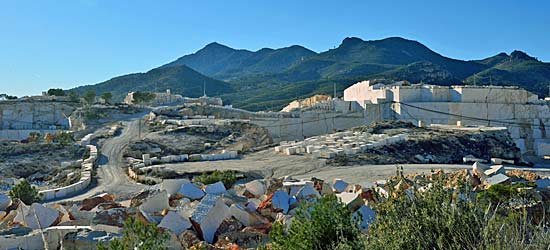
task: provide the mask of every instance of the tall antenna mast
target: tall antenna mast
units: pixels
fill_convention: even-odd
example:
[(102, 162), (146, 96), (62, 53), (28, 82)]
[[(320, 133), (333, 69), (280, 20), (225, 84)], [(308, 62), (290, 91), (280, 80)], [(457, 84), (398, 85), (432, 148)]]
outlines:
[(335, 100), (336, 98), (336, 83), (333, 83), (334, 94), (333, 98), (334, 97)]
[(206, 85), (204, 80), (203, 83), (203, 96), (206, 97)]

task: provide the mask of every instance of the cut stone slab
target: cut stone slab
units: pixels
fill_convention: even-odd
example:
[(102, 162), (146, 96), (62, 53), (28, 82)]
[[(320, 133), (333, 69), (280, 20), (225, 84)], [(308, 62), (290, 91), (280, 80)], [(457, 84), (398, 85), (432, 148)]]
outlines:
[(272, 204), (274, 208), (278, 209), (282, 209), (284, 214), (288, 213), (289, 205), (289, 195), (285, 192), (281, 190), (277, 190), (273, 195), (272, 200)]
[(247, 191), (253, 195), (257, 198), (265, 194), (266, 190), (266, 188), (264, 184), (259, 180), (255, 180), (245, 184), (246, 191)]
[(257, 199), (249, 199), (248, 203), (246, 207), (251, 210), (253, 211), (257, 210), (258, 207), (261, 202), (261, 200)]
[(349, 185), (350, 184), (346, 182), (341, 179), (334, 179), (333, 182), (333, 186), (332, 184), (333, 190), (337, 193), (339, 193), (344, 192)]
[(488, 169), (484, 171), (484, 174), (489, 177), (493, 176), (497, 174), (505, 174), (505, 170), (503, 165), (493, 165)]
[(488, 186), (491, 186), (497, 184), (503, 183), (509, 180), (509, 177), (503, 174), (499, 174), (495, 175), (484, 180)]
[(354, 193), (342, 192), (344, 193), (336, 194), (336, 195), (341, 201), (343, 203), (351, 210), (353, 211), (360, 207), (360, 206), (364, 205), (364, 201), (361, 197), (360, 193)]
[(229, 208), (224, 202), (221, 195), (217, 195), (207, 194), (201, 201), (193, 213), (191, 217), (191, 221), (195, 230), (201, 235), (203, 239), (209, 243), (214, 243), (214, 237), (216, 232), (218, 228), (224, 220), (230, 216)]
[(158, 226), (159, 227), (167, 229), (171, 231), (177, 235), (181, 234), (184, 231), (190, 228), (192, 225), (188, 218), (184, 218), (178, 214), (179, 213), (173, 211), (169, 211), (164, 217)]
[(306, 185), (301, 188), (296, 195), (296, 198), (299, 200), (304, 199), (319, 198), (320, 196), (319, 192), (309, 185)]
[(374, 210), (368, 206), (367, 205), (363, 205), (356, 211), (355, 211), (353, 215), (356, 220), (360, 220), (361, 221), (360, 225), (362, 229), (364, 231), (368, 229), (369, 224), (370, 224), (375, 221), (376, 214)]
[(59, 218), (61, 214), (57, 210), (45, 207), (38, 203), (33, 203), (30, 207), (28, 212), (25, 216), (24, 221), (26, 225), (30, 228), (35, 229), (43, 229), (48, 227), (54, 224)]
[(220, 181), (215, 183), (207, 185), (205, 188), (205, 192), (208, 194), (222, 194), (227, 192), (227, 191), (223, 183), (223, 182)]
[(247, 209), (242, 206), (238, 204), (232, 204), (230, 208), (230, 216), (232, 216), (242, 224), (246, 227), (251, 226), (262, 224), (268, 222), (264, 218), (252, 211), (248, 211)]
[(286, 182), (283, 182), (283, 187), (286, 192), (291, 196), (295, 196), (304, 186), (308, 185), (312, 187), (314, 186), (314, 182), (310, 181), (290, 181)]
[(2, 194), (0, 194), (0, 210), (5, 211), (12, 203), (12, 201), (10, 197), (6, 195)]
[(156, 193), (147, 198), (140, 206), (140, 210), (147, 213), (151, 213), (160, 212), (165, 209), (169, 209), (169, 203), (168, 194), (166, 190), (162, 190), (162, 191)]
[(164, 179), (161, 185), (163, 190), (164, 188), (168, 193), (170, 195), (175, 195), (181, 187), (183, 184), (191, 182), (187, 179)]
[(194, 184), (192, 183), (183, 183), (178, 191), (178, 193), (192, 200), (197, 200), (202, 198), (205, 194), (201, 189)]
[(475, 162), (472, 166), (472, 170), (476, 176), (477, 175), (479, 178), (484, 179), (488, 177), (485, 175), (485, 171), (491, 168), (490, 167), (489, 165), (482, 164), (478, 162)]

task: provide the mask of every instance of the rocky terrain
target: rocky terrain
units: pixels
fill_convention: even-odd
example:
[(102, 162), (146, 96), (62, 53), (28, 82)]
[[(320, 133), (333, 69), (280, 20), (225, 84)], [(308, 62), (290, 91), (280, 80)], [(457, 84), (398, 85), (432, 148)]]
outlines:
[(463, 130), (457, 129), (452, 130), (437, 128), (419, 128), (409, 123), (399, 122), (381, 122), (369, 126), (356, 128), (351, 131), (369, 131), (376, 134), (384, 134), (388, 135), (407, 134), (407, 140), (397, 143), (367, 150), (363, 154), (359, 154), (352, 156), (344, 156), (334, 160), (333, 162), (338, 165), (371, 164), (405, 164), (424, 163), (457, 164), (463, 163), (463, 156), (471, 156), (488, 161), (492, 158), (498, 158), (511, 159), (519, 162), (521, 155), (520, 150), (516, 146), (506, 131)]
[[(46, 243), (51, 250), (61, 246), (65, 248), (89, 248), (100, 242), (105, 242), (121, 236), (124, 223), (128, 218), (133, 218), (146, 224), (153, 225), (169, 235), (165, 243), (167, 247), (178, 249), (214, 249), (218, 247), (226, 249), (251, 249), (270, 243), (268, 235), (275, 221), (290, 226), (300, 204), (333, 194), (355, 215), (362, 217), (361, 225), (365, 231), (376, 219), (378, 206), (383, 205), (390, 197), (426, 192), (437, 180), (443, 180), (446, 187), (457, 188), (464, 184), (471, 185), (477, 194), (492, 195), (491, 186), (509, 187), (523, 182), (523, 200), (507, 200), (502, 206), (527, 206), (535, 219), (539, 210), (550, 202), (550, 179), (525, 171), (505, 171), (502, 166), (475, 164), (469, 169), (452, 172), (435, 170), (428, 174), (403, 174), (397, 171), (398, 175), (377, 183), (351, 183), (341, 179), (325, 180), (314, 178), (298, 180), (291, 177), (258, 179), (241, 184), (233, 184), (226, 179), (208, 184), (202, 183), (195, 179), (166, 180), (161, 184), (147, 188), (129, 200), (119, 200), (114, 194), (103, 194), (80, 201), (49, 205), (33, 204), (29, 206), (1, 195), (0, 220), (0, 248), (18, 246), (30, 249), (42, 248)], [(70, 229), (61, 229), (67, 225), (75, 226)]]
[(51, 180), (53, 185), (56, 182), (65, 182), (61, 176), (66, 176), (66, 173), (75, 171), (72, 162), (76, 161), (84, 157), (86, 153), (85, 147), (71, 144), (69, 145), (63, 145), (55, 143), (38, 142), (28, 143), (23, 143), (15, 141), (0, 141), (0, 171), (3, 178), (25, 178), (30, 181), (40, 184)]

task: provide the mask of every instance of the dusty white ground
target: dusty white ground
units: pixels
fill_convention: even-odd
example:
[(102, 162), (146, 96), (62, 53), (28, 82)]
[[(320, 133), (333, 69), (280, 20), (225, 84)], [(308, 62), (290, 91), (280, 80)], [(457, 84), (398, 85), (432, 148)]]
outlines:
[[(185, 173), (206, 171), (213, 170), (235, 170), (254, 173), (264, 177), (268, 176), (273, 177), (292, 176), (296, 178), (307, 178), (314, 177), (331, 180), (334, 178), (341, 178), (349, 182), (357, 183), (366, 182), (372, 182), (385, 179), (396, 174), (396, 165), (363, 165), (339, 167), (325, 165), (323, 160), (297, 155), (289, 156), (283, 155), (273, 152), (273, 148), (255, 153), (246, 156), (241, 159), (233, 160), (201, 162), (188, 162), (177, 164), (168, 164), (163, 166), (171, 168), (180, 173)], [(471, 168), (471, 165), (432, 164), (404, 164), (403, 167), (405, 173), (428, 173), (433, 169), (442, 169), (450, 171), (467, 168)], [(539, 174), (546, 175), (550, 174), (550, 169), (544, 168), (528, 168), (527, 170), (538, 172)]]

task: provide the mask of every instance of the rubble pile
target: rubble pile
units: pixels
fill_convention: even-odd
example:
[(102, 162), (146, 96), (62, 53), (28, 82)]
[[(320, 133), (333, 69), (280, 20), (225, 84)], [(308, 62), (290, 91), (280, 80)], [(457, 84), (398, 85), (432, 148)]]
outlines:
[(334, 159), (329, 162), (337, 165), (394, 164), (424, 164), (429, 163), (452, 164), (460, 164), (464, 162), (492, 162), (499, 165), (508, 162), (519, 164), (521, 156), (520, 150), (516, 145), (506, 130), (477, 130), (473, 128), (469, 130), (451, 129), (445, 129), (436, 127), (424, 128), (416, 127), (409, 123), (401, 122), (379, 122), (372, 125), (350, 129), (355, 133), (362, 132), (379, 133), (394, 136), (405, 134), (405, 139), (395, 143), (390, 143), (376, 147), (372, 147), (358, 154), (344, 155), (340, 158)]
[[(502, 165), (486, 165), (475, 162), (470, 169), (446, 173), (440, 170), (435, 170), (428, 174), (399, 174), (386, 181), (378, 181), (374, 184), (366, 183), (350, 183), (340, 179), (326, 181), (315, 178), (298, 180), (291, 177), (258, 179), (228, 188), (221, 181), (207, 185), (185, 179), (164, 180), (162, 184), (149, 187), (130, 200), (119, 201), (111, 194), (103, 194), (77, 202), (47, 205), (35, 203), (29, 206), (0, 194), (0, 248), (23, 247), (29, 249), (42, 249), (42, 236), (38, 237), (42, 229), (49, 248), (57, 248), (61, 243), (86, 249), (91, 248), (100, 241), (105, 242), (115, 237), (120, 237), (125, 219), (134, 218), (148, 224), (152, 224), (170, 235), (167, 245), (171, 248), (201, 249), (205, 247), (231, 249), (253, 249), (269, 243), (268, 235), (275, 221), (289, 227), (300, 204), (328, 195), (335, 195), (359, 220), (364, 233), (376, 219), (376, 207), (390, 198), (424, 192), (432, 188), (435, 181), (442, 180), (447, 188), (456, 189), (465, 184), (470, 184), (476, 193), (486, 192), (497, 184), (524, 191), (523, 200), (512, 201), (502, 205), (527, 207), (531, 211), (538, 211), (550, 202), (550, 178), (546, 178), (524, 171), (515, 170), (506, 172)], [(523, 183), (520, 189), (518, 183)]]

